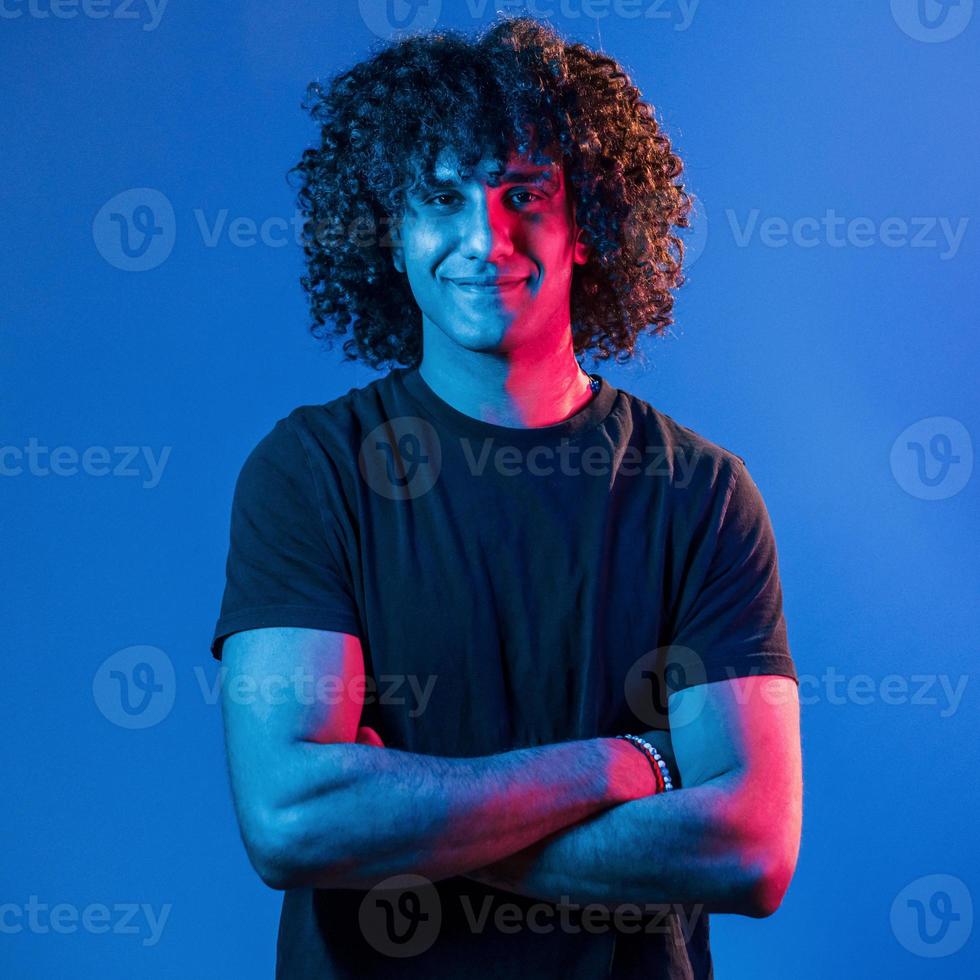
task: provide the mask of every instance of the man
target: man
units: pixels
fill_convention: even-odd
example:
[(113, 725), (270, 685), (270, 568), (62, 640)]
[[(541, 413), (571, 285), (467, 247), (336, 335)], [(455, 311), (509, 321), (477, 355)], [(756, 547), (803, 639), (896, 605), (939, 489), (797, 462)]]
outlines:
[[(260, 877), (283, 894), (276, 976), (711, 977), (707, 916), (714, 911), (764, 917), (778, 908), (796, 865), (801, 825), (801, 773), (796, 672), (788, 647), (774, 539), (766, 507), (742, 459), (580, 367), (575, 355), (588, 349), (630, 355), (641, 329), (666, 330), (684, 248), (671, 229), (685, 226), (690, 205), (670, 143), (617, 64), (525, 17), (499, 23), (475, 40), (449, 33), (396, 42), (310, 95), (322, 140), (299, 164), (314, 333), (331, 322), (350, 358), (396, 366), (386, 376), (327, 403), (298, 407), (261, 440), (242, 468), (234, 498), (226, 588), (211, 650), (224, 665), (223, 704), (230, 776), (243, 842)], [(672, 789), (657, 761), (623, 735), (641, 735), (660, 752)]]

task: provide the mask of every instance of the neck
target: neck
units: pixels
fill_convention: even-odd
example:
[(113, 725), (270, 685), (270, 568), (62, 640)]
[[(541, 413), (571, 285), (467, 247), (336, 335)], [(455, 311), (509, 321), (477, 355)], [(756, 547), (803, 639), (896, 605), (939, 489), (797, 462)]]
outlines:
[[(437, 395), (459, 412), (492, 424), (520, 428), (536, 428), (558, 424), (580, 411), (593, 397), (589, 379), (575, 358), (570, 327), (560, 336), (511, 350), (473, 351), (452, 341), (434, 326), (424, 334), (423, 357), (419, 369), (422, 378)], [(441, 337), (443, 342), (429, 343), (434, 336)]]

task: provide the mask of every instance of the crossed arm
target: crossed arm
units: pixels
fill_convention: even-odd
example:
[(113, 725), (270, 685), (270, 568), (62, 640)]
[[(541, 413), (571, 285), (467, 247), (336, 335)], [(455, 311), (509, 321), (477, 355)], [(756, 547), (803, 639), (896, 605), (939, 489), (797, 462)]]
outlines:
[(799, 720), (795, 682), (783, 677), (754, 677), (708, 684), (674, 694), (669, 701), (673, 752), (683, 788), (654, 797), (652, 773), (644, 756), (622, 739), (584, 739), (470, 759), (432, 757), (382, 747), (376, 734), (358, 726), (362, 705), (239, 703), (229, 694), (243, 677), (254, 684), (294, 666), (314, 676), (357, 677), (364, 669), (358, 640), (346, 634), (287, 628), (242, 631), (225, 641), (222, 700), (232, 791), (243, 839), (253, 865), (270, 887), (370, 888), (391, 875), (412, 872), (434, 880), (460, 874), (528, 896), (577, 903), (701, 903), (706, 910), (765, 916), (779, 906), (795, 867), (801, 826)]
[(729, 912), (760, 917), (772, 914), (779, 906), (792, 878), (798, 856), (802, 819), (802, 783), (797, 684), (788, 677), (766, 675), (713, 683), (674, 694), (669, 701), (670, 716), (685, 719), (672, 736), (665, 732), (645, 732), (680, 778), (681, 789), (619, 805), (483, 868), (472, 870), (467, 876), (490, 885), (535, 898), (615, 906), (621, 903), (701, 903), (707, 912)]

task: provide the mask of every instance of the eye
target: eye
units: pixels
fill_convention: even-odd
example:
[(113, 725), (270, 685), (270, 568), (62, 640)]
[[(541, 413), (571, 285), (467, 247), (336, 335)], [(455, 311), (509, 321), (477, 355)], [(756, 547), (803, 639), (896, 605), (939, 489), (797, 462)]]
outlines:
[(428, 198), (425, 203), (428, 204), (451, 204), (455, 198), (455, 194), (451, 192), (440, 192)]
[[(524, 206), (543, 199), (541, 195), (526, 189), (511, 192), (507, 199), (516, 206)], [(435, 193), (424, 200), (425, 204), (440, 207), (447, 207), (457, 202), (458, 196), (454, 191)], [(522, 195), (527, 197), (521, 200)]]
[[(535, 200), (540, 200), (541, 196), (529, 190), (519, 190), (510, 195), (515, 204), (526, 203), (531, 203)], [(517, 201), (513, 199), (521, 195), (529, 195), (530, 200), (522, 202)]]

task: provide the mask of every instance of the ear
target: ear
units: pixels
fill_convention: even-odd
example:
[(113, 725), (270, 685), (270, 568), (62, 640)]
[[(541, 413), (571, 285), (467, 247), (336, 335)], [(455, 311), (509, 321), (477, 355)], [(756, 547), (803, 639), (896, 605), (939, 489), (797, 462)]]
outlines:
[(400, 233), (399, 225), (393, 222), (390, 229), (390, 241), (392, 249), (392, 261), (397, 271), (403, 274), (405, 273), (404, 249)]
[(574, 235), (573, 256), (573, 264), (584, 265), (588, 260), (590, 250), (587, 241), (582, 240), (588, 237), (587, 232), (578, 227), (573, 209), (571, 215), (572, 230)]

